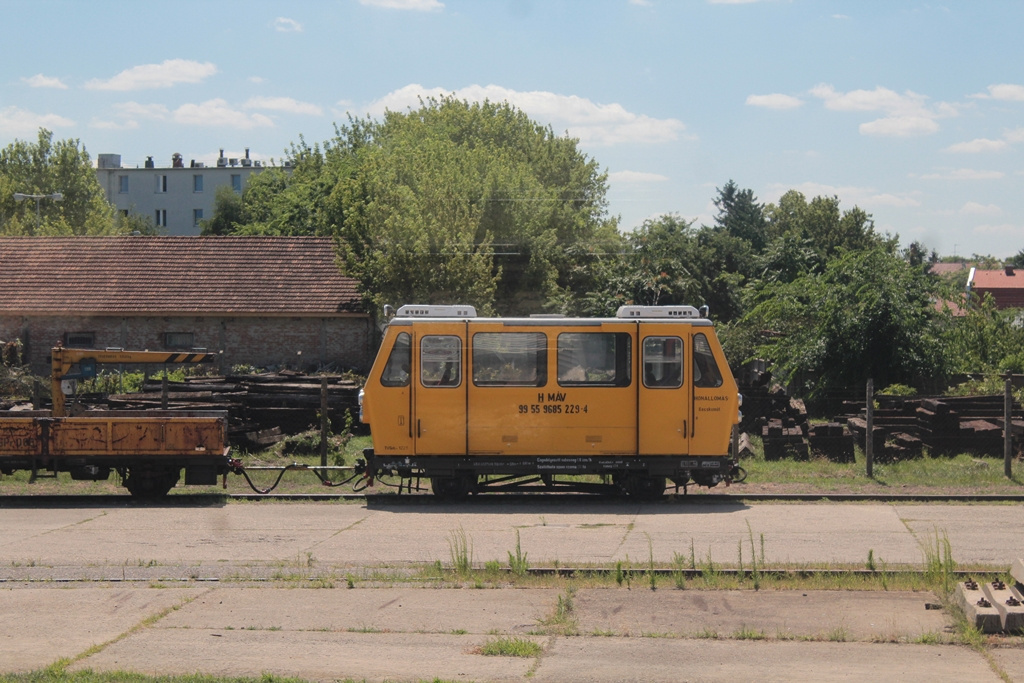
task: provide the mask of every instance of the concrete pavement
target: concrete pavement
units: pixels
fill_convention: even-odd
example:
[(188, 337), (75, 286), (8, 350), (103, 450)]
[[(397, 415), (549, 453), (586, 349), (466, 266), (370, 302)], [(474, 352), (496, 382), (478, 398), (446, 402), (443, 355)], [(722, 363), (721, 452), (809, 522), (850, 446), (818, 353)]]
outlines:
[[(0, 507), (0, 672), (32, 671), (65, 657), (74, 669), (259, 676), (264, 672), (320, 680), (535, 680), (540, 681), (817, 680), (890, 679), (911, 680), (1024, 680), (1024, 650), (1019, 639), (1001, 637), (988, 658), (951, 642), (949, 615), (924, 607), (936, 599), (929, 594), (813, 591), (677, 591), (667, 579), (656, 592), (637, 581), (627, 588), (495, 589), (413, 587), (397, 578), (423, 564), (450, 563), (453, 543), (461, 534), (471, 546), (474, 563), (506, 562), (518, 532), (531, 566), (631, 563), (670, 562), (675, 554), (735, 564), (739, 545), (760, 552), (762, 535), (767, 563), (863, 566), (869, 553), (890, 566), (920, 564), (936, 537), (948, 538), (956, 560), (1007, 566), (1024, 552), (1016, 540), (1024, 512), (1018, 506), (673, 504), (572, 500), (525, 504), (368, 506), (347, 504), (106, 505), (55, 508)], [(541, 645), (541, 655), (527, 658), (483, 656), (479, 646), (498, 637), (528, 638)], [(572, 602), (569, 614), (554, 622), (559, 600)]]

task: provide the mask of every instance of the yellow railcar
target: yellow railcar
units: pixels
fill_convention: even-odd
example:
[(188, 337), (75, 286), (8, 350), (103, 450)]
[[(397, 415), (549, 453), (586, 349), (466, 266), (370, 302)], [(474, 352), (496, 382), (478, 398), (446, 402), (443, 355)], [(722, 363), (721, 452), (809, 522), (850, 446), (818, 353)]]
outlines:
[[(430, 479), (434, 493), (451, 498), (488, 490), (510, 490), (540, 482), (551, 488), (603, 491), (610, 485), (623, 492), (642, 497), (662, 496), (667, 480), (684, 487), (690, 483), (708, 486), (731, 481), (741, 473), (731, 452), (732, 436), (739, 419), (740, 396), (711, 322), (692, 306), (623, 306), (613, 318), (574, 318), (548, 315), (524, 318), (482, 318), (469, 306), (402, 306), (387, 325), (380, 350), (360, 397), (361, 421), (370, 425), (374, 447), (365, 451), (367, 470), (371, 478), (386, 474)], [(591, 484), (557, 475), (602, 475), (607, 484)]]

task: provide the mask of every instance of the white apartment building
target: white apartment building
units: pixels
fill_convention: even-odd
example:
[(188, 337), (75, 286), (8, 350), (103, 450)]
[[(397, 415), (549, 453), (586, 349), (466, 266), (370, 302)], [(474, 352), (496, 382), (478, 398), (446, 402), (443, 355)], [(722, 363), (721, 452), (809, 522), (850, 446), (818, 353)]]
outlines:
[(216, 192), (221, 186), (228, 186), (240, 194), (253, 173), (258, 173), (265, 168), (260, 162), (250, 160), (248, 147), (243, 158), (226, 158), (222, 149), (215, 168), (193, 160), (187, 167), (180, 153), (173, 154), (170, 167), (157, 167), (151, 155), (143, 167), (127, 168), (121, 166), (121, 156), (117, 154), (99, 154), (97, 158), (97, 178), (108, 199), (121, 213), (148, 216), (168, 235), (175, 236), (200, 235), (200, 221), (213, 218)]

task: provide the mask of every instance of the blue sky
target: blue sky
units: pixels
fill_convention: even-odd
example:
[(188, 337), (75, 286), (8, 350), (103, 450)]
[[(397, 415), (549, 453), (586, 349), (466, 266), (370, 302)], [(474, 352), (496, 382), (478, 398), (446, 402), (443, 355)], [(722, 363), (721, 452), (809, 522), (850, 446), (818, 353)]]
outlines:
[(839, 197), (843, 209), (859, 206), (873, 216), (878, 230), (921, 242), (943, 255), (989, 254), (1003, 258), (1024, 249), (1024, 39), (1024, 3), (1017, 0), (453, 0), (176, 0), (164, 2), (0, 0), (6, 25), (0, 45), (0, 146), (17, 139), (34, 140), (39, 127), (51, 128), (58, 139), (77, 138), (91, 154), (119, 153), (124, 165), (142, 165), (148, 155), (167, 166), (173, 153), (209, 163), (224, 154), (280, 161), (291, 142), (329, 140), (336, 120), (416, 106), (419, 96), (452, 93), (463, 99), (507, 100), (557, 132), (579, 138), (581, 149), (609, 173), (609, 209), (626, 231), (653, 217), (671, 212), (706, 225), (713, 221), (716, 190), (731, 179), (769, 203), (788, 190)]

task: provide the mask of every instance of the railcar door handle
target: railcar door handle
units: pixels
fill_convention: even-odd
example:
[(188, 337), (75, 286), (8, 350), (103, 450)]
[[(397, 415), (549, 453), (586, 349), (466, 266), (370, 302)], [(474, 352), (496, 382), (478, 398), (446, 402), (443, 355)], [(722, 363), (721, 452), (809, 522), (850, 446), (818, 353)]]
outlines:
[(417, 438), (421, 438), (421, 420), (417, 419)]

